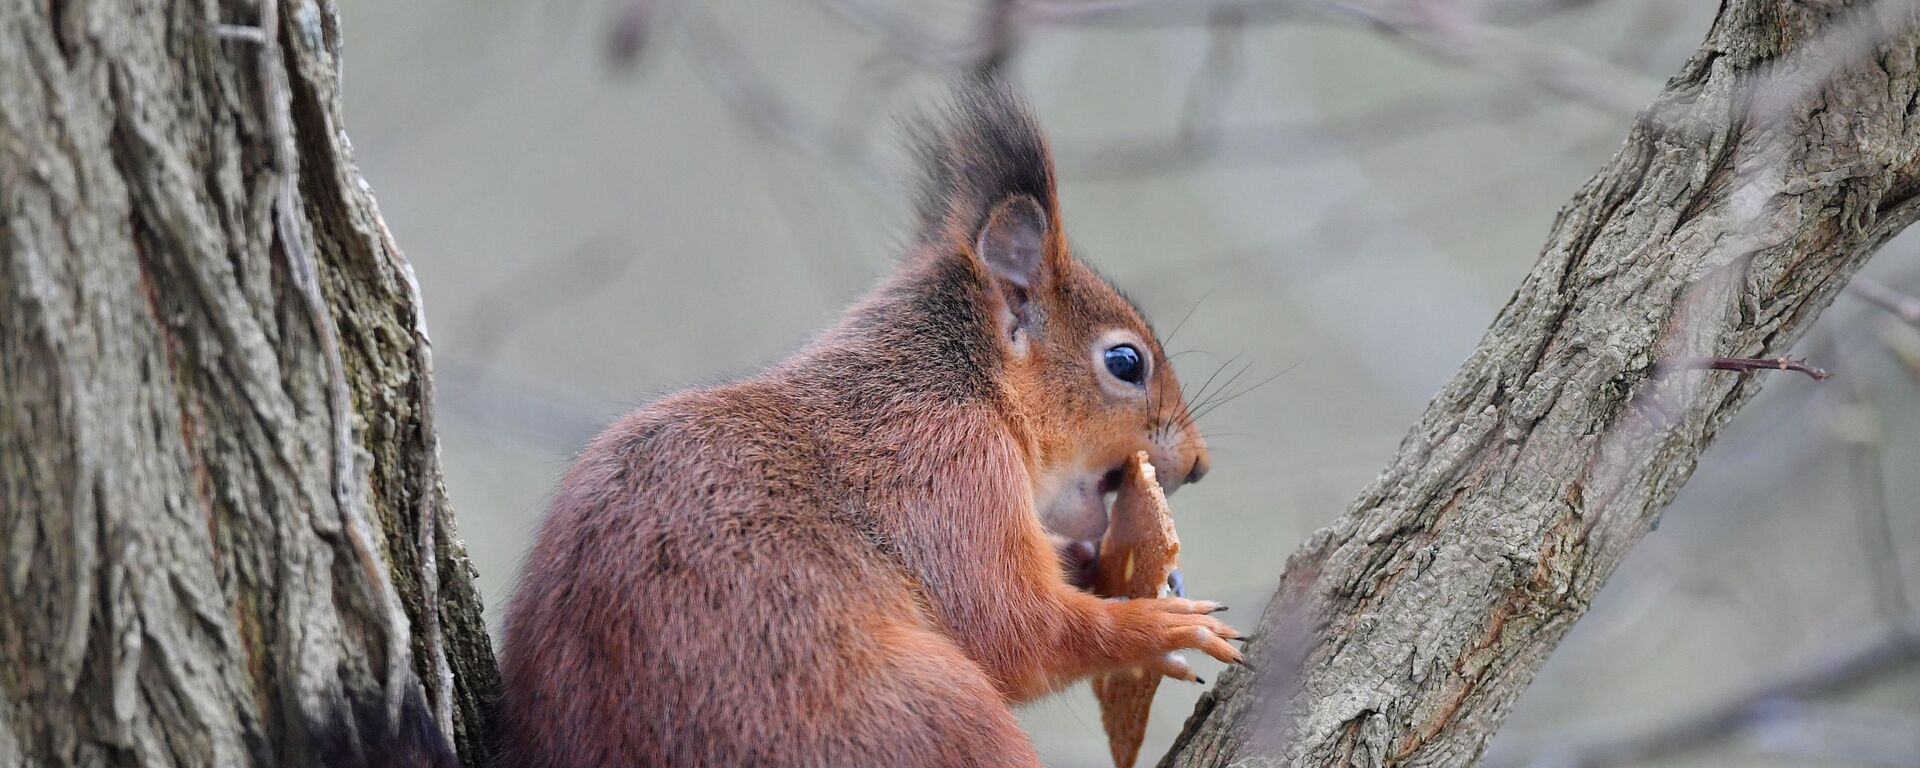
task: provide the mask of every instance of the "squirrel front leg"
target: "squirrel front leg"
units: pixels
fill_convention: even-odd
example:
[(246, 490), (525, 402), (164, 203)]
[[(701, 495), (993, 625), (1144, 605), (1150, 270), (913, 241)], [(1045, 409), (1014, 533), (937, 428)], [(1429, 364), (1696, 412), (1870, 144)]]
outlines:
[(1226, 640), (1243, 638), (1242, 634), (1211, 614), (1226, 608), (1217, 602), (1179, 598), (1102, 599), (1065, 585), (1051, 596), (1051, 607), (1023, 618), (1038, 635), (1047, 639), (1049, 653), (1027, 670), (1010, 669), (1003, 692), (1013, 701), (1026, 701), (1043, 695), (1081, 677), (1118, 668), (1135, 666), (1176, 679), (1199, 682), (1198, 676), (1176, 652), (1195, 649), (1226, 663), (1240, 663), (1243, 655)]
[(1056, 546), (1039, 523), (1017, 457), (995, 451), (997, 455), (955, 465), (979, 467), (941, 485), (948, 490), (942, 502), (921, 508), (929, 517), (908, 523), (903, 540), (929, 593), (930, 605), (952, 639), (987, 672), (1005, 698), (1017, 702), (1031, 700), (1095, 672), (1137, 666), (1183, 680), (1198, 681), (1193, 672), (1175, 653), (1193, 648), (1228, 663), (1240, 662), (1241, 653), (1225, 641), (1243, 635), (1210, 614), (1225, 608), (1218, 603), (1173, 597), (1125, 600), (1106, 600), (1072, 587), (1063, 572)]

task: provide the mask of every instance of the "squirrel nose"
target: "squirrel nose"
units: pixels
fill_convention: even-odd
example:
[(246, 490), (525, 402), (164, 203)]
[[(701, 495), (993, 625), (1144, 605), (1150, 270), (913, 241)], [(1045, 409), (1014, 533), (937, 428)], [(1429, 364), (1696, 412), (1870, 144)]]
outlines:
[(1184, 481), (1185, 485), (1199, 482), (1210, 470), (1210, 461), (1208, 455), (1203, 452), (1196, 455)]

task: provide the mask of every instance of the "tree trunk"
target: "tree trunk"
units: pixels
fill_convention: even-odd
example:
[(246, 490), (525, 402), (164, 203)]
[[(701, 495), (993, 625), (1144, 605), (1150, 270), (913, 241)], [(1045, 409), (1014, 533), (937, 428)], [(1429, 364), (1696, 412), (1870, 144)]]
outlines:
[[(85, 3), (0, 0), (0, 566), (0, 765), (307, 765), (343, 726), (354, 740), (374, 741), (364, 709), (391, 718), (418, 709), (452, 737), (470, 766), (481, 761), (479, 704), (496, 683), (476, 592), (445, 508), (431, 418), (430, 352), (410, 271), (386, 232), (340, 128), (337, 22), (326, 0)], [(1783, 353), (1873, 251), (1920, 213), (1920, 132), (1907, 111), (1920, 94), (1910, 7), (1859, 13), (1836, 1), (1726, 0), (1704, 47), (1639, 121), (1623, 150), (1562, 213), (1540, 261), (1456, 379), (1439, 395), (1375, 485), (1291, 560), (1253, 650), (1257, 671), (1232, 670), (1203, 701), (1165, 764), (1464, 764), (1479, 755), (1513, 699), (1760, 380), (1751, 374), (1690, 370), (1712, 357)]]
[(1509, 707), (1625, 555), (1692, 473), (1699, 457), (1768, 375), (1706, 370), (1712, 356), (1769, 357), (1784, 354), (1867, 258), (1920, 213), (1920, 128), (1913, 111), (1920, 94), (1912, 4), (1726, 0), (1702, 48), (1642, 115), (1621, 151), (1562, 211), (1539, 261), (1454, 380), (1439, 394), (1371, 488), (1291, 558), (1253, 646), (1254, 670), (1232, 669), (1199, 704), (1163, 765), (1465, 765), (1479, 758)]
[(84, 3), (0, 0), (0, 445), (0, 765), (311, 766), (330, 738), (354, 748), (383, 738), (366, 729), (407, 712), (437, 722), (471, 766), (481, 761), (478, 705), (496, 681), (470, 567), (446, 513), (431, 413), (430, 353), (411, 271), (387, 233), (341, 129), (338, 22), (327, 0)]

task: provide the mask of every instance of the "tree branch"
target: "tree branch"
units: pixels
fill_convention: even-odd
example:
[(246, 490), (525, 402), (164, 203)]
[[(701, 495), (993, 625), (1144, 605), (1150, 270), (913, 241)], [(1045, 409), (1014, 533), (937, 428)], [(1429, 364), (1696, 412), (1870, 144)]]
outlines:
[[(1635, 542), (1648, 530), (1733, 414), (1758, 390), (1763, 376), (1648, 376), (1663, 358), (1780, 358), (1874, 251), (1920, 214), (1920, 126), (1906, 119), (1906, 100), (1920, 94), (1912, 11), (1905, 3), (1862, 6), (1863, 12), (1835, 14), (1779, 0), (1726, 0), (1702, 48), (1639, 118), (1620, 153), (1562, 210), (1540, 259), (1456, 377), (1435, 399), (1373, 486), (1291, 558), (1253, 646), (1258, 673), (1232, 668), (1202, 701), (1163, 766), (1463, 764), (1476, 760), (1516, 697)], [(1660, 404), (1658, 420), (1631, 405), (1643, 399)]]

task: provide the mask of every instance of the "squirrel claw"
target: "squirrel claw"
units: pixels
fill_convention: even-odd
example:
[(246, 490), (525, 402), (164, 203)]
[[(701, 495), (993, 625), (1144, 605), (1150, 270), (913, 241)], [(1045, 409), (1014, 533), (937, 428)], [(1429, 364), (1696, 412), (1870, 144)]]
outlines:
[(1175, 652), (1168, 652), (1146, 662), (1142, 668), (1149, 673), (1189, 682), (1201, 682), (1199, 677), (1185, 659)]

